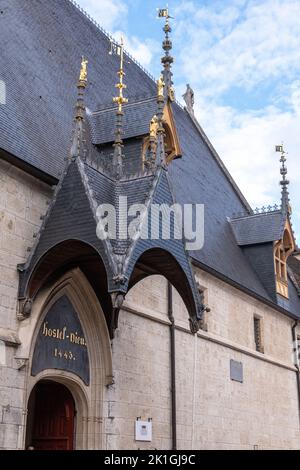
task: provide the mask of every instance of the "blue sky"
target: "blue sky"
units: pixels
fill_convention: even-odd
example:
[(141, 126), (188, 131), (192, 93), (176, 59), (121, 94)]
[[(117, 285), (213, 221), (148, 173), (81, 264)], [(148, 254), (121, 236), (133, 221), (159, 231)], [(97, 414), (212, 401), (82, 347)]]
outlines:
[[(170, 12), (173, 17), (172, 24), (173, 54), (176, 60), (173, 68), (176, 93), (179, 102), (188, 82), (195, 91), (195, 110), (197, 118), (250, 204), (254, 207), (277, 203), (280, 198), (278, 154), (274, 153), (274, 146), (283, 141), (288, 152), (288, 166), (293, 214), (292, 219), (298, 242), (300, 244), (300, 168), (298, 155), (300, 145), (300, 0), (168, 0)], [(162, 38), (161, 21), (156, 19), (156, 8), (166, 6), (158, 0), (76, 0), (80, 5), (108, 31), (118, 39), (123, 32), (128, 51), (153, 75), (157, 77), (160, 71), (161, 42)]]

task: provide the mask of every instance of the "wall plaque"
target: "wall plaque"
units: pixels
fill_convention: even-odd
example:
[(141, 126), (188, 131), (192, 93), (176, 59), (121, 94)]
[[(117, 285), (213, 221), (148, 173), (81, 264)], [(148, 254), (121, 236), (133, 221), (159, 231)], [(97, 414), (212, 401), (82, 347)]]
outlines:
[(230, 362), (230, 376), (231, 380), (243, 383), (243, 364), (234, 360), (231, 359)]
[(77, 314), (72, 304), (66, 296), (63, 296), (56, 301), (47, 313), (40, 328), (36, 341), (33, 356), (31, 374), (34, 376), (46, 369), (56, 369), (68, 371), (74, 373), (82, 379), (86, 385), (89, 385), (90, 377), (89, 362), (86, 339), (83, 332), (82, 327)]
[(148, 442), (152, 441), (152, 421), (146, 421), (136, 420), (135, 425), (135, 440), (138, 441), (148, 441)]

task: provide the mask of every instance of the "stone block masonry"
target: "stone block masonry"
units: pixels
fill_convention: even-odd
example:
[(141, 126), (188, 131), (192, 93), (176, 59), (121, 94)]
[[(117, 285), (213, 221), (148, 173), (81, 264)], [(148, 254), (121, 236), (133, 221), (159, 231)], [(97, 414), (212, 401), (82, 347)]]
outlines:
[[(46, 213), (47, 207), (46, 202), (52, 195), (51, 188), (1, 159), (0, 162), (0, 329), (7, 334), (17, 334), (18, 327), (17, 312), (18, 279), (17, 264), (24, 263), (28, 255), (27, 248), (32, 246), (34, 241), (33, 234), (38, 231), (41, 223), (40, 216)], [(5, 354), (0, 355), (5, 362), (0, 364), (0, 449), (17, 449), (22, 439), (21, 433), (24, 415), (24, 405), (23, 401), (25, 385), (25, 374), (23, 370), (18, 370), (14, 357), (16, 351), (14, 346), (4, 344)]]

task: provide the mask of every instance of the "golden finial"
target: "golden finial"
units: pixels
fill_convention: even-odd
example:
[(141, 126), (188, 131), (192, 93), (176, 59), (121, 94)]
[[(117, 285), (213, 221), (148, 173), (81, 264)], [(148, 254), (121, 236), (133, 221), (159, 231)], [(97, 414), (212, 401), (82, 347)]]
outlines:
[(120, 78), (119, 83), (115, 85), (117, 86), (115, 87), (119, 89), (119, 96), (113, 98), (113, 102), (118, 104), (118, 112), (122, 112), (122, 105), (128, 103), (128, 99), (123, 96), (123, 90), (127, 88), (126, 84), (123, 83), (123, 77), (125, 76), (124, 67), (124, 48), (123, 37), (121, 37), (121, 40), (120, 47), (117, 47), (116, 52), (117, 50), (117, 55), (120, 55), (120, 68), (118, 72), (119, 78)]
[(164, 88), (165, 84), (162, 74), (157, 82), (157, 91), (158, 97), (164, 97)]
[(88, 60), (85, 59), (84, 56), (82, 56), (81, 67), (79, 79), (80, 82), (82, 82), (86, 83), (87, 81), (87, 68)]
[(154, 115), (151, 120), (150, 123), (150, 137), (152, 137), (156, 138), (157, 134), (158, 126), (158, 119), (156, 115)]

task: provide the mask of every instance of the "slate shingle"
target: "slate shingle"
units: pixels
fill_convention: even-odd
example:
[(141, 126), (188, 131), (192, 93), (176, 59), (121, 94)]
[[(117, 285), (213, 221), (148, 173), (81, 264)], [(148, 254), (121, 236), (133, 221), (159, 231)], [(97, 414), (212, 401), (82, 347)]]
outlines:
[[(58, 178), (70, 146), (72, 123), (76, 98), (76, 83), (82, 54), (89, 59), (88, 73), (89, 83), (86, 93), (86, 102), (90, 113), (102, 107), (109, 107), (114, 93), (119, 62), (118, 57), (109, 55), (110, 42), (108, 37), (68, 0), (1, 0), (2, 11), (0, 33), (1, 46), (0, 67), (0, 79), (6, 82), (7, 96), (7, 105), (0, 105), (0, 148), (49, 175)], [(192, 257), (237, 283), (268, 299), (268, 295), (240, 247), (236, 243), (234, 235), (227, 218), (245, 209), (245, 204), (234, 188), (187, 113), (174, 103), (173, 110), (183, 156), (170, 165), (169, 173), (176, 201), (180, 203), (201, 203), (205, 205), (205, 246), (200, 252), (191, 252)], [(156, 83), (131, 60), (126, 69), (127, 96), (131, 102), (156, 95)], [(112, 123), (107, 129), (92, 130), (94, 140), (111, 139)], [(141, 111), (136, 110), (138, 117), (135, 130), (128, 128), (128, 133), (144, 133), (150, 122), (140, 122), (139, 112), (144, 113), (141, 106)]]
[(283, 234), (285, 219), (283, 216), (281, 211), (275, 211), (269, 213), (253, 215), (230, 220), (231, 225), (237, 242), (239, 246), (252, 245), (276, 241), (280, 240)]
[[(156, 97), (130, 103), (123, 107), (124, 113), (123, 121), (124, 125), (123, 130), (124, 130), (123, 139), (145, 135), (149, 133), (149, 124), (153, 116), (157, 111)], [(92, 137), (93, 143), (97, 145), (114, 141), (115, 136), (114, 134), (115, 130), (116, 110), (115, 106), (110, 108), (95, 112), (88, 117), (91, 124), (92, 132)]]

